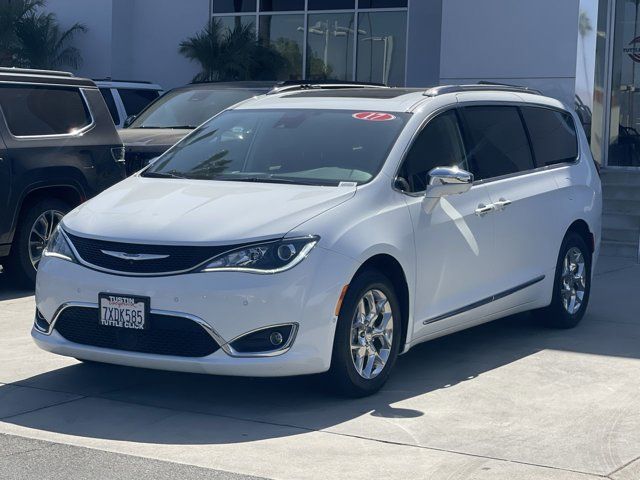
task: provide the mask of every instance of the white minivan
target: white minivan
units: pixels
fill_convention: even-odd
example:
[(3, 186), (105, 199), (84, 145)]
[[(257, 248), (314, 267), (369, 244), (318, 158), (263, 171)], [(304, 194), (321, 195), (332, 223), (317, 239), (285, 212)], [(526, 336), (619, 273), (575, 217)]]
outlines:
[(571, 328), (581, 320), (587, 307), (593, 271), (600, 245), (601, 183), (586, 140), (575, 114), (556, 101), (524, 88), (482, 85), (437, 87), (426, 90), (340, 85), (283, 86), (264, 96), (245, 101), (212, 118), (146, 168), (67, 214), (57, 229), (39, 266), (33, 338), (42, 349), (83, 360), (176, 371), (249, 376), (283, 376), (326, 373), (342, 392), (356, 397), (377, 391), (387, 380), (399, 354), (422, 342), (518, 312), (530, 311), (552, 327)]

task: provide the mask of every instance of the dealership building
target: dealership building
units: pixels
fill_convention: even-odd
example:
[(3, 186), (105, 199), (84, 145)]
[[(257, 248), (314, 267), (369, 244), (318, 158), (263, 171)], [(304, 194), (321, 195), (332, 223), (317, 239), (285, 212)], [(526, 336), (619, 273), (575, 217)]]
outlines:
[(635, 0), (93, 0), (48, 0), (48, 9), (56, 13), (63, 26), (81, 21), (89, 30), (77, 40), (84, 62), (78, 73), (87, 77), (153, 81), (167, 89), (190, 82), (200, 68), (178, 53), (179, 44), (203, 29), (211, 17), (216, 19), (224, 31), (249, 24), (262, 44), (278, 50), (287, 61), (273, 79), (333, 79), (383, 83), (402, 86), (473, 83), (482, 81), (530, 86), (574, 106), (579, 95), (584, 122), (590, 135), (594, 158), (604, 167), (606, 252), (638, 259), (640, 227), (640, 101), (636, 93), (640, 92), (640, 4)]

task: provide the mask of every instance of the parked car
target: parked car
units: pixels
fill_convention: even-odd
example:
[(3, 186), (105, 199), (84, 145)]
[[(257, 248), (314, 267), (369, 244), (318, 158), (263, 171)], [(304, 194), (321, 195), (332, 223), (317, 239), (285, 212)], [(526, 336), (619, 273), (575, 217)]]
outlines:
[(149, 368), (227, 375), (282, 376), (328, 372), (332, 385), (353, 396), (372, 394), (386, 382), (399, 354), (424, 341), (530, 309), (546, 324), (563, 329), (575, 326), (586, 312), (601, 235), (601, 187), (583, 130), (578, 125), (577, 115), (557, 101), (520, 87), (476, 86), (439, 87), (423, 90), (379, 88), (288, 89), (242, 103), (211, 119), (148, 167), (68, 214), (54, 233), (38, 273), (37, 310), (32, 336), (42, 349), (80, 359)]
[(144, 81), (127, 81), (107, 79), (94, 80), (103, 96), (115, 125), (118, 129), (123, 128), (128, 118), (136, 116), (151, 103), (159, 98), (163, 92), (159, 85)]
[(150, 105), (138, 116), (130, 119), (126, 129), (119, 131), (126, 148), (126, 157), (127, 173), (131, 174), (142, 168), (152, 159), (159, 156), (203, 122), (234, 104), (252, 97), (266, 93), (272, 89), (274, 82), (232, 82), (228, 83), (204, 83), (187, 85), (170, 91)]
[(74, 77), (71, 73), (5, 68), (0, 68), (0, 258), (0, 262), (23, 283), (33, 283), (44, 247), (64, 214), (87, 199), (124, 178), (123, 148), (103, 99), (93, 81)]

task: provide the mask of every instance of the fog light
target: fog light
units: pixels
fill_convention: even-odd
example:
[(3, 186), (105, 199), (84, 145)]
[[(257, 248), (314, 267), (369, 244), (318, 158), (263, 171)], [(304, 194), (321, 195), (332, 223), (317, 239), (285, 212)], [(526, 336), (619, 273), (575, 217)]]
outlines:
[(294, 339), (297, 328), (297, 324), (282, 324), (264, 328), (248, 333), (232, 341), (229, 345), (236, 354), (255, 354), (275, 352), (288, 348)]
[(270, 341), (272, 345), (277, 346), (281, 345), (282, 344), (284, 339), (282, 334), (277, 331), (270, 334)]
[(47, 321), (39, 310), (36, 310), (35, 321), (35, 325), (36, 327), (40, 332), (47, 333), (49, 332), (50, 325), (48, 321)]

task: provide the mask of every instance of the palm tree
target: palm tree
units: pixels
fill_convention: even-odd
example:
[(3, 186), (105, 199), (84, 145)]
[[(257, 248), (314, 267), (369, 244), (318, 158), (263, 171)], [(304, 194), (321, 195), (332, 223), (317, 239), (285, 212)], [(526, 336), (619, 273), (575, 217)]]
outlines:
[(88, 30), (83, 24), (76, 23), (66, 30), (61, 29), (54, 14), (36, 13), (31, 12), (18, 24), (17, 33), (20, 40), (20, 47), (18, 51), (19, 58), (23, 60), (25, 68), (54, 69), (65, 66), (76, 69), (83, 63), (80, 52), (75, 46), (69, 45), (78, 33), (84, 33)]
[(20, 45), (20, 41), (16, 29), (21, 20), (30, 13), (35, 13), (40, 8), (44, 6), (44, 0), (21, 0), (23, 1), (3, 2), (0, 6), (0, 66), (13, 66), (17, 50)]
[(591, 85), (587, 68), (587, 60), (585, 46), (584, 44), (585, 38), (593, 29), (590, 19), (586, 11), (581, 11), (579, 17), (579, 33), (582, 45), (582, 56), (583, 68), (585, 79), (585, 85), (589, 94), (592, 95), (590, 91)]
[(262, 45), (257, 41), (253, 25), (237, 25), (231, 30), (225, 29), (220, 21), (212, 18), (202, 31), (180, 43), (179, 52), (190, 60), (200, 63), (202, 71), (194, 77), (193, 82), (273, 79), (287, 62), (275, 49)]
[(86, 27), (77, 23), (66, 30), (61, 29), (54, 14), (41, 12), (46, 4), (46, 0), (16, 0), (4, 4), (0, 8), (0, 66), (12, 66), (30, 68), (54, 69), (64, 66), (78, 68), (82, 62), (79, 50), (69, 44), (77, 33), (86, 32)]

